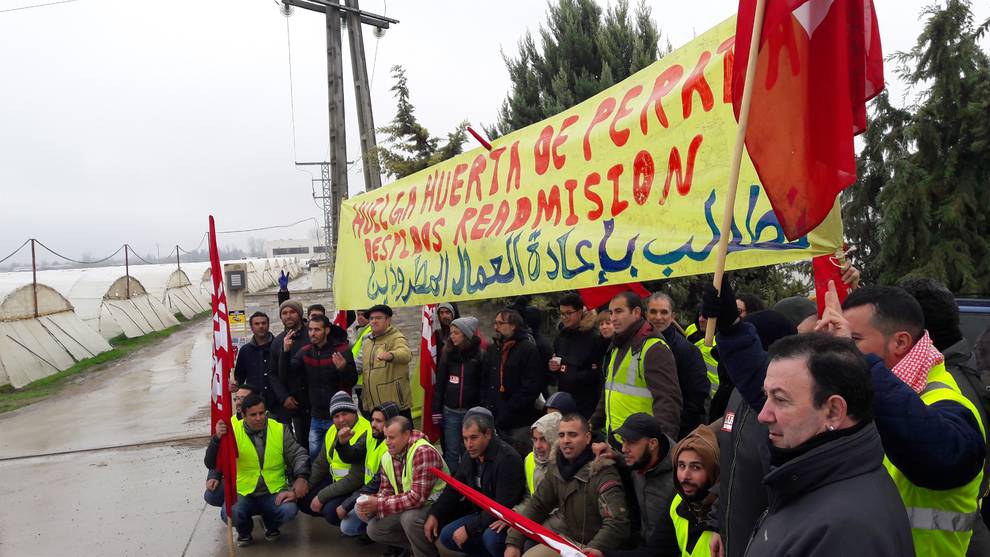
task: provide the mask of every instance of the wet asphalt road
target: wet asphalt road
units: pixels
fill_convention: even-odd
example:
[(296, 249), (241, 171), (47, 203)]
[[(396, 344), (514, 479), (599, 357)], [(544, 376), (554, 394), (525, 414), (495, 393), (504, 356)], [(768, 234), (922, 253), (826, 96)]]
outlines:
[[(199, 321), (161, 342), (81, 378), (54, 397), (0, 417), (0, 557), (177, 556), (227, 556), (226, 529), (219, 519), (218, 509), (206, 506), (202, 497), (206, 472), (202, 459), (207, 437), (211, 352), (208, 320)], [(265, 543), (260, 525), (256, 529), (256, 545), (237, 550), (237, 555), (339, 555), (378, 556), (384, 549), (380, 546), (359, 547), (351, 540), (339, 538), (339, 531), (322, 521), (301, 514), (283, 529), (282, 540)]]

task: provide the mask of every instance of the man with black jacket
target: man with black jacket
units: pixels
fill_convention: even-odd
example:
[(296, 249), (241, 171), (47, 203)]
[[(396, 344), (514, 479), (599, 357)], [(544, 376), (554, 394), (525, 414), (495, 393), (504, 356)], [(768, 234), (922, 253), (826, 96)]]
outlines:
[(548, 368), (555, 380), (559, 390), (570, 394), (575, 400), (578, 412), (586, 418), (591, 418), (600, 397), (604, 378), (601, 365), (608, 342), (603, 340), (597, 331), (595, 315), (588, 311), (579, 295), (573, 293), (564, 296), (559, 302), (559, 309), (561, 320), (561, 328), (553, 347), (553, 355), (548, 364)]
[(486, 368), (489, 375), (486, 407), (492, 411), (496, 426), (506, 440), (522, 454), (528, 454), (531, 449), (530, 425), (540, 415), (535, 406), (536, 400), (543, 390), (545, 370), (536, 345), (521, 315), (513, 309), (504, 309), (497, 314), (495, 320), (496, 335), (493, 345), (486, 353)]
[[(525, 486), (524, 466), (518, 452), (495, 435), (492, 417), (485, 409), (473, 409), (464, 420), (462, 429), (465, 449), (454, 477), (502, 505), (511, 508), (522, 500)], [(435, 540), (439, 534), (440, 541), (449, 550), (462, 552), (474, 556), (501, 557), (504, 553), (507, 528), (500, 531), (490, 528), (497, 518), (476, 508), (465, 508), (461, 494), (448, 485), (430, 510), (424, 526), (424, 532), (428, 540)], [(440, 524), (445, 524), (441, 531)]]
[(249, 321), (252, 332), (252, 336), (250, 340), (238, 349), (233, 374), (237, 385), (248, 384), (260, 388), (262, 396), (268, 408), (275, 408), (275, 397), (268, 376), (270, 368), (270, 359), (271, 347), (274, 337), (269, 330), (269, 316), (261, 311), (251, 314)]
[[(334, 324), (324, 315), (312, 315), (307, 328), (311, 342), (290, 357), (290, 352), (282, 351), (279, 364), (280, 376), (303, 377), (309, 394), (304, 404), (311, 416), (308, 438), (308, 450), (311, 462), (316, 456), (324, 437), (333, 424), (329, 409), (331, 400), (335, 393), (341, 390), (349, 392), (357, 380), (357, 372), (344, 329)], [(283, 340), (283, 348), (290, 350), (296, 342), (290, 337)]]
[(647, 319), (663, 336), (673, 354), (676, 365), (683, 403), (680, 428), (677, 439), (681, 439), (706, 420), (705, 403), (709, 395), (710, 387), (707, 368), (700, 349), (685, 338), (674, 326), (675, 315), (672, 297), (662, 292), (656, 292), (647, 299)]
[(307, 331), (303, 323), (303, 308), (299, 302), (290, 299), (280, 303), (279, 314), (284, 330), (272, 340), (268, 377), (276, 403), (271, 413), (282, 423), (291, 424), (294, 436), (297, 442), (304, 447), (308, 445), (310, 417), (308, 407), (308, 392), (304, 375), (281, 375), (279, 365), (284, 348), (284, 343), (286, 336), (292, 339), (288, 352), (291, 357), (310, 342)]

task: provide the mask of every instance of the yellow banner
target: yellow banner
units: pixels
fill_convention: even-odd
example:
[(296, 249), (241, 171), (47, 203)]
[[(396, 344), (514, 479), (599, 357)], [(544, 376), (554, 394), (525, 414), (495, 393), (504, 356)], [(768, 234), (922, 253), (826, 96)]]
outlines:
[[(620, 83), (558, 115), (495, 140), (491, 151), (475, 149), (384, 187), (347, 200), (342, 206), (334, 286), (337, 307), (355, 309), (381, 303), (398, 306), (547, 292), (713, 272), (736, 126), (730, 101), (735, 19), (730, 18), (690, 43)], [(786, 241), (749, 158), (744, 157), (734, 217), (727, 268), (735, 269), (802, 260), (833, 251), (841, 244), (841, 224), (837, 209), (812, 233), (793, 242)]]

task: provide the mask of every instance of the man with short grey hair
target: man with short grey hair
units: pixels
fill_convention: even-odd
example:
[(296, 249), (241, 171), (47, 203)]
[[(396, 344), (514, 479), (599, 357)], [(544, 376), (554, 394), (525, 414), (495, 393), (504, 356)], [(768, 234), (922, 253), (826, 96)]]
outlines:
[[(474, 407), (466, 415), (463, 422), (462, 431), (465, 450), (453, 477), (506, 507), (510, 508), (522, 501), (525, 485), (524, 466), (518, 452), (495, 435), (492, 413)], [(424, 525), (424, 533), (429, 540), (439, 539), (447, 549), (474, 555), (488, 555), (492, 557), (501, 557), (505, 548), (506, 529), (491, 529), (496, 517), (477, 509), (463, 516), (462, 495), (451, 486), (447, 486), (431, 509)]]

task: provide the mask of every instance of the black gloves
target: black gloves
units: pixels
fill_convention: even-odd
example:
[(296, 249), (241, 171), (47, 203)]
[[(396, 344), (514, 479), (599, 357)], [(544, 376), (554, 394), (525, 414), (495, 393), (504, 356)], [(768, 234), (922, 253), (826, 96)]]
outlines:
[(713, 285), (707, 283), (702, 296), (701, 313), (707, 318), (716, 318), (716, 331), (724, 332), (731, 328), (740, 315), (736, 304), (735, 295), (729, 283), (727, 275), (723, 275), (720, 292), (716, 291)]

